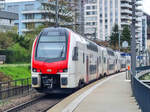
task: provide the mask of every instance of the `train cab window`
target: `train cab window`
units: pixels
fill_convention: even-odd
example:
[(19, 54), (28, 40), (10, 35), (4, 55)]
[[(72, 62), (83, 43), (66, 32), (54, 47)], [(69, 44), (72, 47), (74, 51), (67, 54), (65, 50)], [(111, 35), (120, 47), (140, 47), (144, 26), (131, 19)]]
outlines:
[(48, 62), (63, 60), (66, 58), (67, 46), (67, 34), (63, 31), (44, 31), (40, 36), (38, 42), (36, 52), (36, 59), (39, 60), (45, 61)]

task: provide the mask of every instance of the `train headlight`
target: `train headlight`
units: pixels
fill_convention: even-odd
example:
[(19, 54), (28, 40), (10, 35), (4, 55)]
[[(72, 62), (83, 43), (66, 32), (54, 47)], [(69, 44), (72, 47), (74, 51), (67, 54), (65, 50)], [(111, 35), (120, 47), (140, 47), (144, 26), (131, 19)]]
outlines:
[(37, 69), (35, 68), (32, 69), (33, 72), (37, 72)]
[(35, 72), (41, 72), (40, 69), (33, 68), (32, 71)]
[(68, 69), (62, 69), (64, 70), (61, 69), (57, 71), (60, 72), (68, 72)]
[(68, 72), (68, 69), (63, 69), (63, 72)]

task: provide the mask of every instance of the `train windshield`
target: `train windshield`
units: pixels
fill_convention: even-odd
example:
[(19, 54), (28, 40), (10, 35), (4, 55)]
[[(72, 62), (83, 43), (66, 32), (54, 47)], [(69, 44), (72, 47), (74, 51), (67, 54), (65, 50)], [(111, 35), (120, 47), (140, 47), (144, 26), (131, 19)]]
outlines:
[(66, 57), (66, 43), (67, 45), (66, 37), (64, 33), (56, 32), (45, 32), (41, 34), (37, 48), (36, 58), (44, 60), (43, 59), (49, 60), (54, 59), (61, 59)]

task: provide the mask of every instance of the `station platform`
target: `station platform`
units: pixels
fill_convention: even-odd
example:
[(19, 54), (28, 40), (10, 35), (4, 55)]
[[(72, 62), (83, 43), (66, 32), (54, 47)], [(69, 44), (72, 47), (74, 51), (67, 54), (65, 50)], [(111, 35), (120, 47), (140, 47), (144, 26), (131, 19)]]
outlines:
[(87, 86), (71, 95), (56, 105), (47, 112), (141, 112), (134, 97), (133, 98), (132, 93), (130, 81), (126, 80), (126, 73), (124, 72), (120, 73), (119, 73), (95, 82)]

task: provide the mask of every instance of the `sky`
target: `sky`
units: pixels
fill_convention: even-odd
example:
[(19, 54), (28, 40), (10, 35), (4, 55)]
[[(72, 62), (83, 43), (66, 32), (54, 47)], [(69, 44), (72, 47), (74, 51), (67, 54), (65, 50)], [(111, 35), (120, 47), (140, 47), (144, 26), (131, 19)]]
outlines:
[[(146, 11), (146, 13), (150, 14), (150, 0), (143, 0), (143, 8), (142, 8), (145, 13)], [(32, 0), (5, 0), (10, 2), (11, 1), (34, 1)]]

